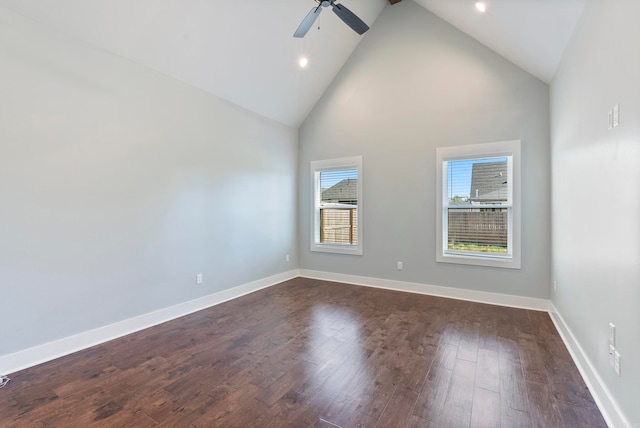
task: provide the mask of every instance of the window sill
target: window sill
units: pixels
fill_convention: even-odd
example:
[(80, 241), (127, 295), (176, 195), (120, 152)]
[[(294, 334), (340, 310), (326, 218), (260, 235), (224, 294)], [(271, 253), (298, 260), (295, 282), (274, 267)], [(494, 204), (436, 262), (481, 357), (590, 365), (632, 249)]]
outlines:
[(312, 244), (310, 250), (314, 252), (319, 252), (340, 254), (361, 255), (363, 254), (362, 248), (360, 246), (344, 245), (320, 244)]
[(519, 259), (515, 257), (497, 256), (480, 256), (456, 254), (441, 254), (436, 257), (436, 261), (440, 263), (444, 263), (492, 267), (516, 269), (520, 269), (522, 267)]

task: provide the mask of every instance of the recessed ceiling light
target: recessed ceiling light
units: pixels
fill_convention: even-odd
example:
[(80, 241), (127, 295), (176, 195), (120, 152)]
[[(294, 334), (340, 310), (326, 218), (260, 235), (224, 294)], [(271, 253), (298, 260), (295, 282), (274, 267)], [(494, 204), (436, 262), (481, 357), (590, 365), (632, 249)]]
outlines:
[(476, 1), (475, 4), (476, 9), (481, 12), (485, 12), (486, 10), (486, 5), (484, 2), (480, 1)]
[(301, 68), (305, 68), (308, 64), (308, 58), (304, 56), (299, 58), (298, 64), (300, 67)]

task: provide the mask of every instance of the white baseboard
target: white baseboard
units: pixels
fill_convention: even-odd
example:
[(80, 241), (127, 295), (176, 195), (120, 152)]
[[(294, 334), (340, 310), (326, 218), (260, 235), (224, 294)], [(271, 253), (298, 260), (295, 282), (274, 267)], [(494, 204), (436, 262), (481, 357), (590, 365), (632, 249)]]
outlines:
[(550, 302), (550, 307), (549, 314), (554, 324), (580, 372), (605, 420), (609, 427), (615, 428), (630, 427), (632, 426), (617, 403), (615, 399), (591, 362), (591, 361), (554, 305)]
[(475, 302), (533, 310), (549, 312), (549, 301), (544, 299), (502, 294), (424, 284), (342, 274), (319, 271), (300, 269), (300, 276), (308, 278), (339, 282), (357, 285), (435, 296)]
[(279, 283), (294, 278), (298, 276), (298, 270), (293, 270), (255, 281), (152, 312), (57, 340), (0, 357), (0, 374), (9, 374), (103, 343), (144, 329), (236, 298)]

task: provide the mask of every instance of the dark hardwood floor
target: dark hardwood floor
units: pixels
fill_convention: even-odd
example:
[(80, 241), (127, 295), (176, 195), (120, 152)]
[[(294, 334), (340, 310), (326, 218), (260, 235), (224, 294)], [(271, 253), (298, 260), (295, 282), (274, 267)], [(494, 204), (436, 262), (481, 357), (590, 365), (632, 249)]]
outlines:
[(454, 427), (605, 427), (605, 423), (549, 317), (545, 313), (299, 278), (128, 336), (11, 375), (12, 380), (0, 393), (0, 427)]

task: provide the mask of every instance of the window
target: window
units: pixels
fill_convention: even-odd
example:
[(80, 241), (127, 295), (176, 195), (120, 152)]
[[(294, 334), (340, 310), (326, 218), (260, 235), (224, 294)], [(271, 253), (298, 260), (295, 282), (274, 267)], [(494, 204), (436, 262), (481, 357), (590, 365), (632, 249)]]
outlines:
[(360, 207), (362, 203), (362, 158), (359, 156), (332, 160), (311, 162), (311, 170), (313, 191), (311, 251), (315, 251), (362, 255), (362, 215)]
[(520, 140), (503, 142), (441, 148), (437, 149), (437, 247), (436, 258), (438, 262), (456, 263), (520, 269)]

